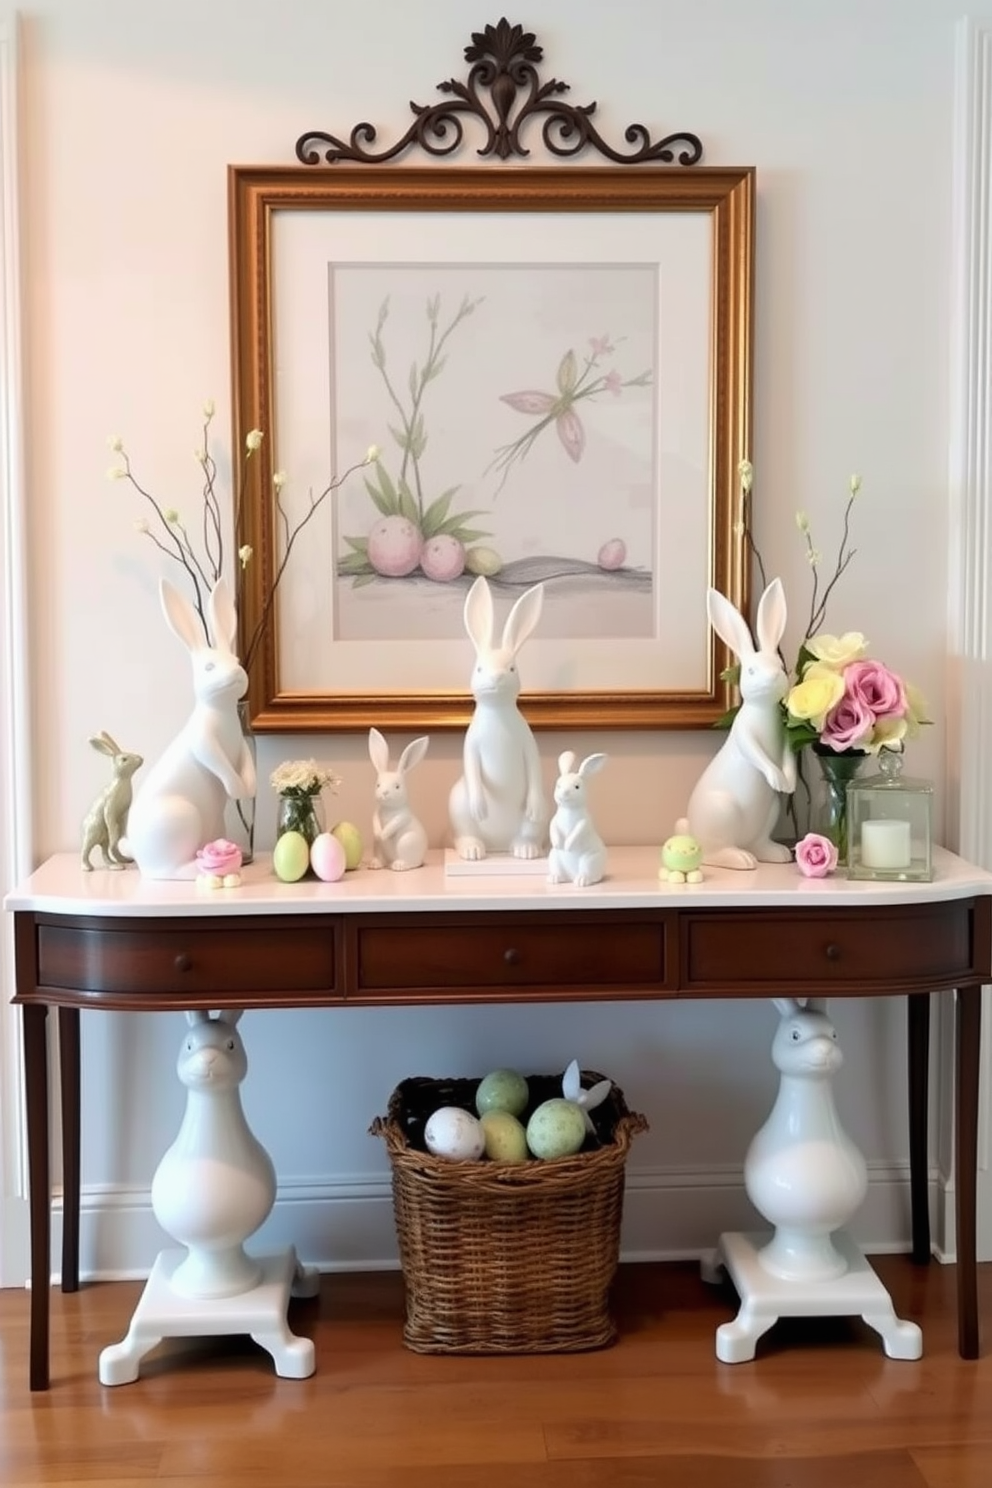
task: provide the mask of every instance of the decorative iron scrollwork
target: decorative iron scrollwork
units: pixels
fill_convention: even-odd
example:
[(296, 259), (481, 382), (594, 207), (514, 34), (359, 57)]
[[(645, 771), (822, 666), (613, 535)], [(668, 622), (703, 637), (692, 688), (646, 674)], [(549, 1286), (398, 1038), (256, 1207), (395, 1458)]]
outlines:
[[(296, 145), (296, 155), (305, 166), (346, 161), (374, 164), (392, 161), (416, 144), (435, 158), (451, 155), (461, 146), (464, 136), (463, 115), (479, 120), (487, 135), (477, 154), (502, 159), (531, 154), (520, 138), (522, 129), (532, 118), (543, 117), (542, 135), (546, 149), (560, 158), (576, 156), (589, 145), (617, 164), (672, 163), (677, 159), (681, 166), (693, 166), (703, 157), (701, 139), (689, 132), (678, 132), (653, 142), (645, 125), (632, 122), (624, 132), (624, 140), (634, 148), (624, 154), (605, 141), (591, 121), (598, 104), (573, 105), (560, 100), (571, 86), (554, 78), (542, 83), (535, 65), (543, 60), (543, 48), (536, 44), (535, 34), (503, 19), (474, 34), (463, 55), (472, 66), (465, 83), (453, 78), (438, 84), (438, 90), (451, 96), (449, 100), (428, 106), (410, 102), (416, 120), (393, 147), (376, 152), (370, 148), (378, 138), (374, 125), (363, 121), (354, 126), (347, 141), (327, 132), (312, 131), (301, 136)], [(489, 90), (489, 99), (480, 96), (480, 90)]]

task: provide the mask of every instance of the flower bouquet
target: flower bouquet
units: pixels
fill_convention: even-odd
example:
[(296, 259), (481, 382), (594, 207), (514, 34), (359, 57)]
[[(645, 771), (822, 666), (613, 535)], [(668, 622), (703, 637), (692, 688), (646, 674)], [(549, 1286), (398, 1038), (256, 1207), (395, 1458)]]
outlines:
[(320, 796), (325, 787), (334, 791), (340, 783), (340, 779), (330, 766), (309, 759), (283, 762), (271, 773), (270, 782), (279, 797), (279, 809), (277, 827), (277, 837), (289, 831), (301, 833), (310, 846), (324, 828), (320, 813)]
[[(813, 581), (808, 619), (791, 675), (794, 679), (781, 704), (786, 737), (800, 758), (800, 774), (809, 800), (809, 787), (801, 771), (801, 754), (808, 746), (819, 760), (824, 783), (818, 811), (813, 810), (813, 826), (838, 848), (841, 861), (846, 857), (846, 789), (866, 758), (883, 750), (901, 751), (905, 740), (916, 737), (928, 719), (923, 695), (890, 667), (868, 656), (869, 644), (862, 632), (850, 631), (838, 636), (822, 631), (829, 598), (857, 551), (851, 544), (851, 519), (862, 482), (856, 474), (850, 480), (833, 574), (821, 584), (821, 554), (814, 544), (809, 517), (801, 510), (796, 515), (796, 525), (803, 538)], [(767, 584), (764, 564), (753, 538), (750, 521), (753, 470), (746, 460), (739, 467), (742, 495), (742, 512), (739, 529), (751, 553), (763, 586)], [(789, 803), (795, 826), (795, 801)]]

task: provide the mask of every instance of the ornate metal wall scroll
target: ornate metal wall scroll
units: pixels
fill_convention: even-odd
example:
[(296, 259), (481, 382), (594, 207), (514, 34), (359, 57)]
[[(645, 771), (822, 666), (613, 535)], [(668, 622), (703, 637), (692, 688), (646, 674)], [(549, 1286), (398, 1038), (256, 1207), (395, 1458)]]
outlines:
[[(531, 151), (522, 143), (522, 131), (531, 119), (544, 118), (541, 131), (546, 149), (562, 159), (578, 155), (589, 145), (617, 165), (656, 163), (692, 166), (702, 159), (702, 143), (698, 137), (682, 130), (653, 142), (647, 127), (632, 122), (623, 133), (631, 151), (617, 150), (602, 137), (591, 120), (598, 104), (573, 105), (560, 99), (571, 85), (554, 78), (541, 82), (536, 66), (544, 58), (534, 34), (504, 19), (474, 34), (463, 55), (471, 65), (466, 82), (451, 78), (436, 85), (451, 99), (431, 105), (409, 104), (416, 118), (402, 138), (389, 148), (376, 152), (370, 148), (378, 138), (374, 125), (363, 121), (354, 126), (347, 141), (326, 131), (307, 131), (296, 143), (296, 155), (304, 165), (333, 164), (345, 161), (376, 165), (394, 160), (415, 144), (434, 157), (450, 156), (459, 149), (464, 139), (463, 115), (480, 121), (487, 135), (477, 154), (483, 157), (495, 156), (504, 161), (513, 156), (528, 157)], [(479, 90), (488, 90), (488, 99)]]

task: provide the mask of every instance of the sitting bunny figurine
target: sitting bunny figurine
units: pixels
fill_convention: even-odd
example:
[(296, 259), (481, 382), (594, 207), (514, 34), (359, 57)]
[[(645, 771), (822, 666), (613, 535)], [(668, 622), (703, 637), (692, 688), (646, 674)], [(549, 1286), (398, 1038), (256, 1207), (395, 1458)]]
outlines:
[(429, 746), (429, 736), (419, 737), (406, 746), (401, 755), (396, 770), (390, 770), (388, 743), (380, 731), (373, 727), (369, 732), (369, 754), (377, 773), (375, 789), (376, 809), (373, 818), (373, 849), (369, 867), (376, 868), (387, 866), (397, 872), (419, 867), (424, 863), (427, 847), (427, 834), (422, 824), (413, 814), (407, 801), (406, 773), (422, 760)]
[(470, 684), (476, 707), (464, 737), (462, 774), (449, 795), (449, 812), (458, 856), (466, 860), (480, 860), (489, 852), (509, 852), (523, 860), (538, 857), (544, 847), (547, 816), (538, 751), (531, 729), (516, 705), (521, 685), (516, 665), (516, 655), (539, 621), (543, 602), (543, 584), (532, 587), (516, 600), (505, 622), (500, 645), (493, 644), (494, 616), (492, 595), (485, 577), (478, 577), (470, 589), (464, 606), (464, 623), (477, 657)]
[(553, 793), (557, 808), (550, 825), (551, 848), (549, 856), (548, 882), (554, 883), (572, 880), (578, 888), (598, 883), (604, 877), (606, 862), (606, 848), (591, 819), (586, 798), (586, 778), (602, 769), (608, 759), (605, 753), (595, 753), (585, 758), (576, 771), (574, 751), (565, 751), (558, 758), (559, 776)]
[(128, 814), (132, 799), (132, 777), (144, 762), (142, 756), (123, 750), (105, 730), (90, 738), (89, 743), (96, 750), (112, 758), (113, 778), (94, 801), (84, 820), (81, 861), (84, 871), (92, 871), (91, 854), (95, 846), (100, 848), (104, 867), (118, 871), (132, 861), (121, 848), (121, 841), (125, 834)]
[(787, 739), (780, 703), (790, 685), (778, 649), (786, 625), (787, 611), (782, 583), (777, 577), (769, 584), (760, 598), (757, 615), (758, 648), (754, 646), (747, 622), (727, 598), (711, 587), (706, 600), (712, 627), (739, 658), (741, 706), (734, 719), (727, 738), (692, 790), (686, 816), (675, 826), (678, 833), (689, 833), (699, 841), (705, 865), (752, 870), (758, 862), (789, 862), (791, 849), (770, 839), (779, 811), (778, 794), (795, 791), (796, 759)]
[(208, 599), (208, 619), (212, 645), (206, 643), (193, 605), (166, 579), (159, 584), (162, 603), (168, 626), (191, 654), (195, 705), (186, 724), (154, 766), (136, 797), (129, 816), (127, 848), (144, 876), (154, 879), (193, 879), (199, 872), (195, 854), (202, 845), (223, 837), (225, 800), (250, 798), (255, 792), (255, 766), (239, 725), (237, 705), (249, 681), (234, 652), (238, 619), (226, 581), (218, 579)]

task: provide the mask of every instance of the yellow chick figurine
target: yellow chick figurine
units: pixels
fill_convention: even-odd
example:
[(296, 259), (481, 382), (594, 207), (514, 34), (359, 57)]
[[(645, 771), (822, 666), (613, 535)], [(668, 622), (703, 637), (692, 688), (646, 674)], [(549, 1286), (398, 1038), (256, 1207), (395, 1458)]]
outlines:
[(698, 883), (704, 879), (700, 867), (702, 860), (702, 849), (697, 840), (688, 834), (677, 834), (667, 839), (661, 849), (661, 866), (659, 870), (659, 879), (664, 882), (675, 884)]

